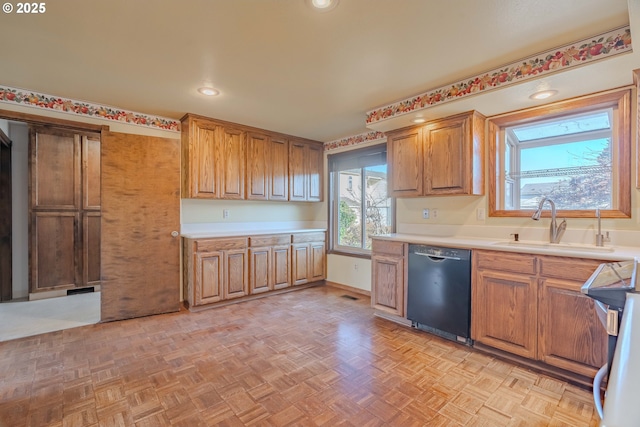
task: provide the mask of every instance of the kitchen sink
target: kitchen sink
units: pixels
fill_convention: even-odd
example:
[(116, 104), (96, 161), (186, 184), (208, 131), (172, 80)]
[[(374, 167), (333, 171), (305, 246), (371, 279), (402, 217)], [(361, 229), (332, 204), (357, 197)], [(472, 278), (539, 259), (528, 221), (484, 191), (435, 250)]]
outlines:
[(537, 248), (541, 249), (573, 251), (590, 252), (598, 252), (607, 253), (614, 252), (614, 247), (606, 246), (598, 247), (600, 246), (582, 244), (572, 243), (555, 243), (531, 241), (512, 241), (498, 241), (491, 244), (497, 246), (503, 246), (517, 248), (517, 247), (524, 248)]

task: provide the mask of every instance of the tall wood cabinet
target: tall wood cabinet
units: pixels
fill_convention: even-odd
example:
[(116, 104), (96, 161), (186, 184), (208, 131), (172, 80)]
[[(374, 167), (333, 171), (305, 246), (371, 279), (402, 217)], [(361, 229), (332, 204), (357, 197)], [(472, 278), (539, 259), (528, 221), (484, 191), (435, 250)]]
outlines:
[(269, 200), (280, 201), (322, 201), (323, 161), (323, 147), (321, 143), (241, 125), (189, 114), (182, 118), (182, 198)]
[(478, 250), (473, 255), (475, 270), (472, 287), (472, 338), (479, 343), (588, 377), (593, 377), (597, 371), (606, 362), (607, 334), (595, 315), (594, 301), (581, 293), (580, 288), (602, 261), (593, 260)]
[(395, 197), (414, 197), (434, 195), (484, 195), (484, 116), (474, 111), (465, 113), (437, 120), (421, 125), (387, 133), (387, 147), (391, 195)]
[(48, 291), (96, 285), (100, 283), (100, 212), (101, 206), (100, 183), (100, 134), (76, 133), (67, 130), (33, 127), (30, 130), (29, 159), (30, 189), (29, 200), (30, 228), (30, 292)]

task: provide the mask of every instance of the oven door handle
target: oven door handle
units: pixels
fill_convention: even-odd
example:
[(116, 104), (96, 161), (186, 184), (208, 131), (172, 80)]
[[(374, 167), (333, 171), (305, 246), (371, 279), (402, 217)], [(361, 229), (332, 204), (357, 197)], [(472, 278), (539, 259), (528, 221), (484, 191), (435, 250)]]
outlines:
[(594, 378), (593, 385), (593, 390), (594, 404), (601, 421), (603, 418), (603, 406), (602, 401), (600, 395), (601, 384), (608, 371), (608, 364), (605, 364), (599, 369)]
[(446, 259), (459, 261), (462, 259), (459, 257), (446, 256), (442, 256), (438, 255), (438, 256), (422, 253), (419, 253), (415, 252), (413, 254), (430, 258), (434, 261), (441, 261)]

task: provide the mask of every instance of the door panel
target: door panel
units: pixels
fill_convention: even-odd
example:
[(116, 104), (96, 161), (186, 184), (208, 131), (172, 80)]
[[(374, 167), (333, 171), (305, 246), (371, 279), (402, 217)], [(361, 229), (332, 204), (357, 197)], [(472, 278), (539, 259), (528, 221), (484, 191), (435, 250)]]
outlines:
[(83, 199), (83, 209), (88, 210), (99, 210), (101, 205), (100, 182), (100, 139), (86, 136), (82, 136), (82, 171), (83, 187), (82, 191)]
[(78, 271), (79, 254), (77, 241), (79, 236), (78, 226), (79, 216), (76, 212), (33, 212), (31, 230), (32, 249), (31, 270), (31, 292), (58, 289), (72, 288), (79, 282)]
[(222, 137), (221, 138), (221, 162), (223, 166), (221, 170), (222, 175), (221, 188), (221, 198), (228, 199), (244, 199), (245, 183), (244, 179), (245, 175), (246, 155), (246, 151), (245, 132), (236, 129), (226, 128), (221, 128)]
[(91, 286), (100, 284), (100, 228), (101, 216), (100, 212), (83, 212), (83, 276), (83, 285)]
[(268, 137), (262, 134), (250, 133), (247, 137), (247, 199), (258, 200), (266, 200), (268, 196), (269, 169), (270, 146)]
[(117, 320), (175, 311), (179, 310), (179, 238), (171, 235), (172, 231), (179, 231), (180, 191), (180, 140), (109, 132), (104, 132), (102, 139), (102, 219), (101, 223), (102, 289), (101, 307), (102, 321)]
[(289, 200), (294, 201), (307, 201), (307, 173), (305, 165), (307, 161), (304, 154), (308, 151), (305, 144), (297, 142), (290, 142), (289, 149)]
[(195, 255), (196, 263), (196, 272), (195, 301), (197, 305), (216, 302), (223, 299), (223, 294), (222, 290), (224, 278), (223, 273), (223, 252), (219, 251), (207, 252)]
[(285, 288), (291, 285), (290, 274), (290, 245), (273, 246), (273, 282), (274, 289), (280, 289)]
[(248, 271), (247, 254), (247, 249), (233, 249), (225, 252), (225, 288), (224, 299), (230, 299), (244, 296), (248, 294), (248, 279), (247, 275)]
[(270, 282), (270, 275), (271, 253), (271, 249), (267, 247), (262, 248), (252, 248), (249, 250), (250, 258), (250, 293), (254, 294), (268, 291), (272, 289)]
[(281, 139), (271, 138), (270, 143), (271, 148), (269, 198), (271, 200), (288, 200), (288, 170), (289, 166), (288, 162), (289, 158), (289, 145), (287, 140)]
[(323, 150), (322, 146), (317, 146), (309, 145), (308, 154), (308, 162), (309, 166), (308, 173), (308, 184), (309, 182), (308, 197), (308, 201), (321, 201), (323, 196), (322, 191), (323, 190), (322, 183), (323, 157)]

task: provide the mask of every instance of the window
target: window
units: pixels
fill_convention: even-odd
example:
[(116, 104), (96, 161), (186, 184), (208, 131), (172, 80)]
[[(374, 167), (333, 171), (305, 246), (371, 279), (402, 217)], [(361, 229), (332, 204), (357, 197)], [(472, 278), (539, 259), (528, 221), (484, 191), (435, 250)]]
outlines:
[(489, 121), (490, 145), (490, 185), (494, 190), (489, 192), (490, 216), (528, 216), (537, 206), (541, 198), (546, 196), (554, 201), (561, 215), (568, 217), (589, 217), (594, 215), (596, 209), (600, 209), (605, 217), (630, 217), (630, 90), (625, 90), (562, 102), (493, 118)]
[(386, 144), (382, 144), (341, 153), (329, 156), (329, 168), (331, 184), (331, 219), (330, 223), (331, 245), (334, 251), (365, 254), (371, 250), (371, 236), (392, 232), (392, 202), (387, 193), (387, 179)]

